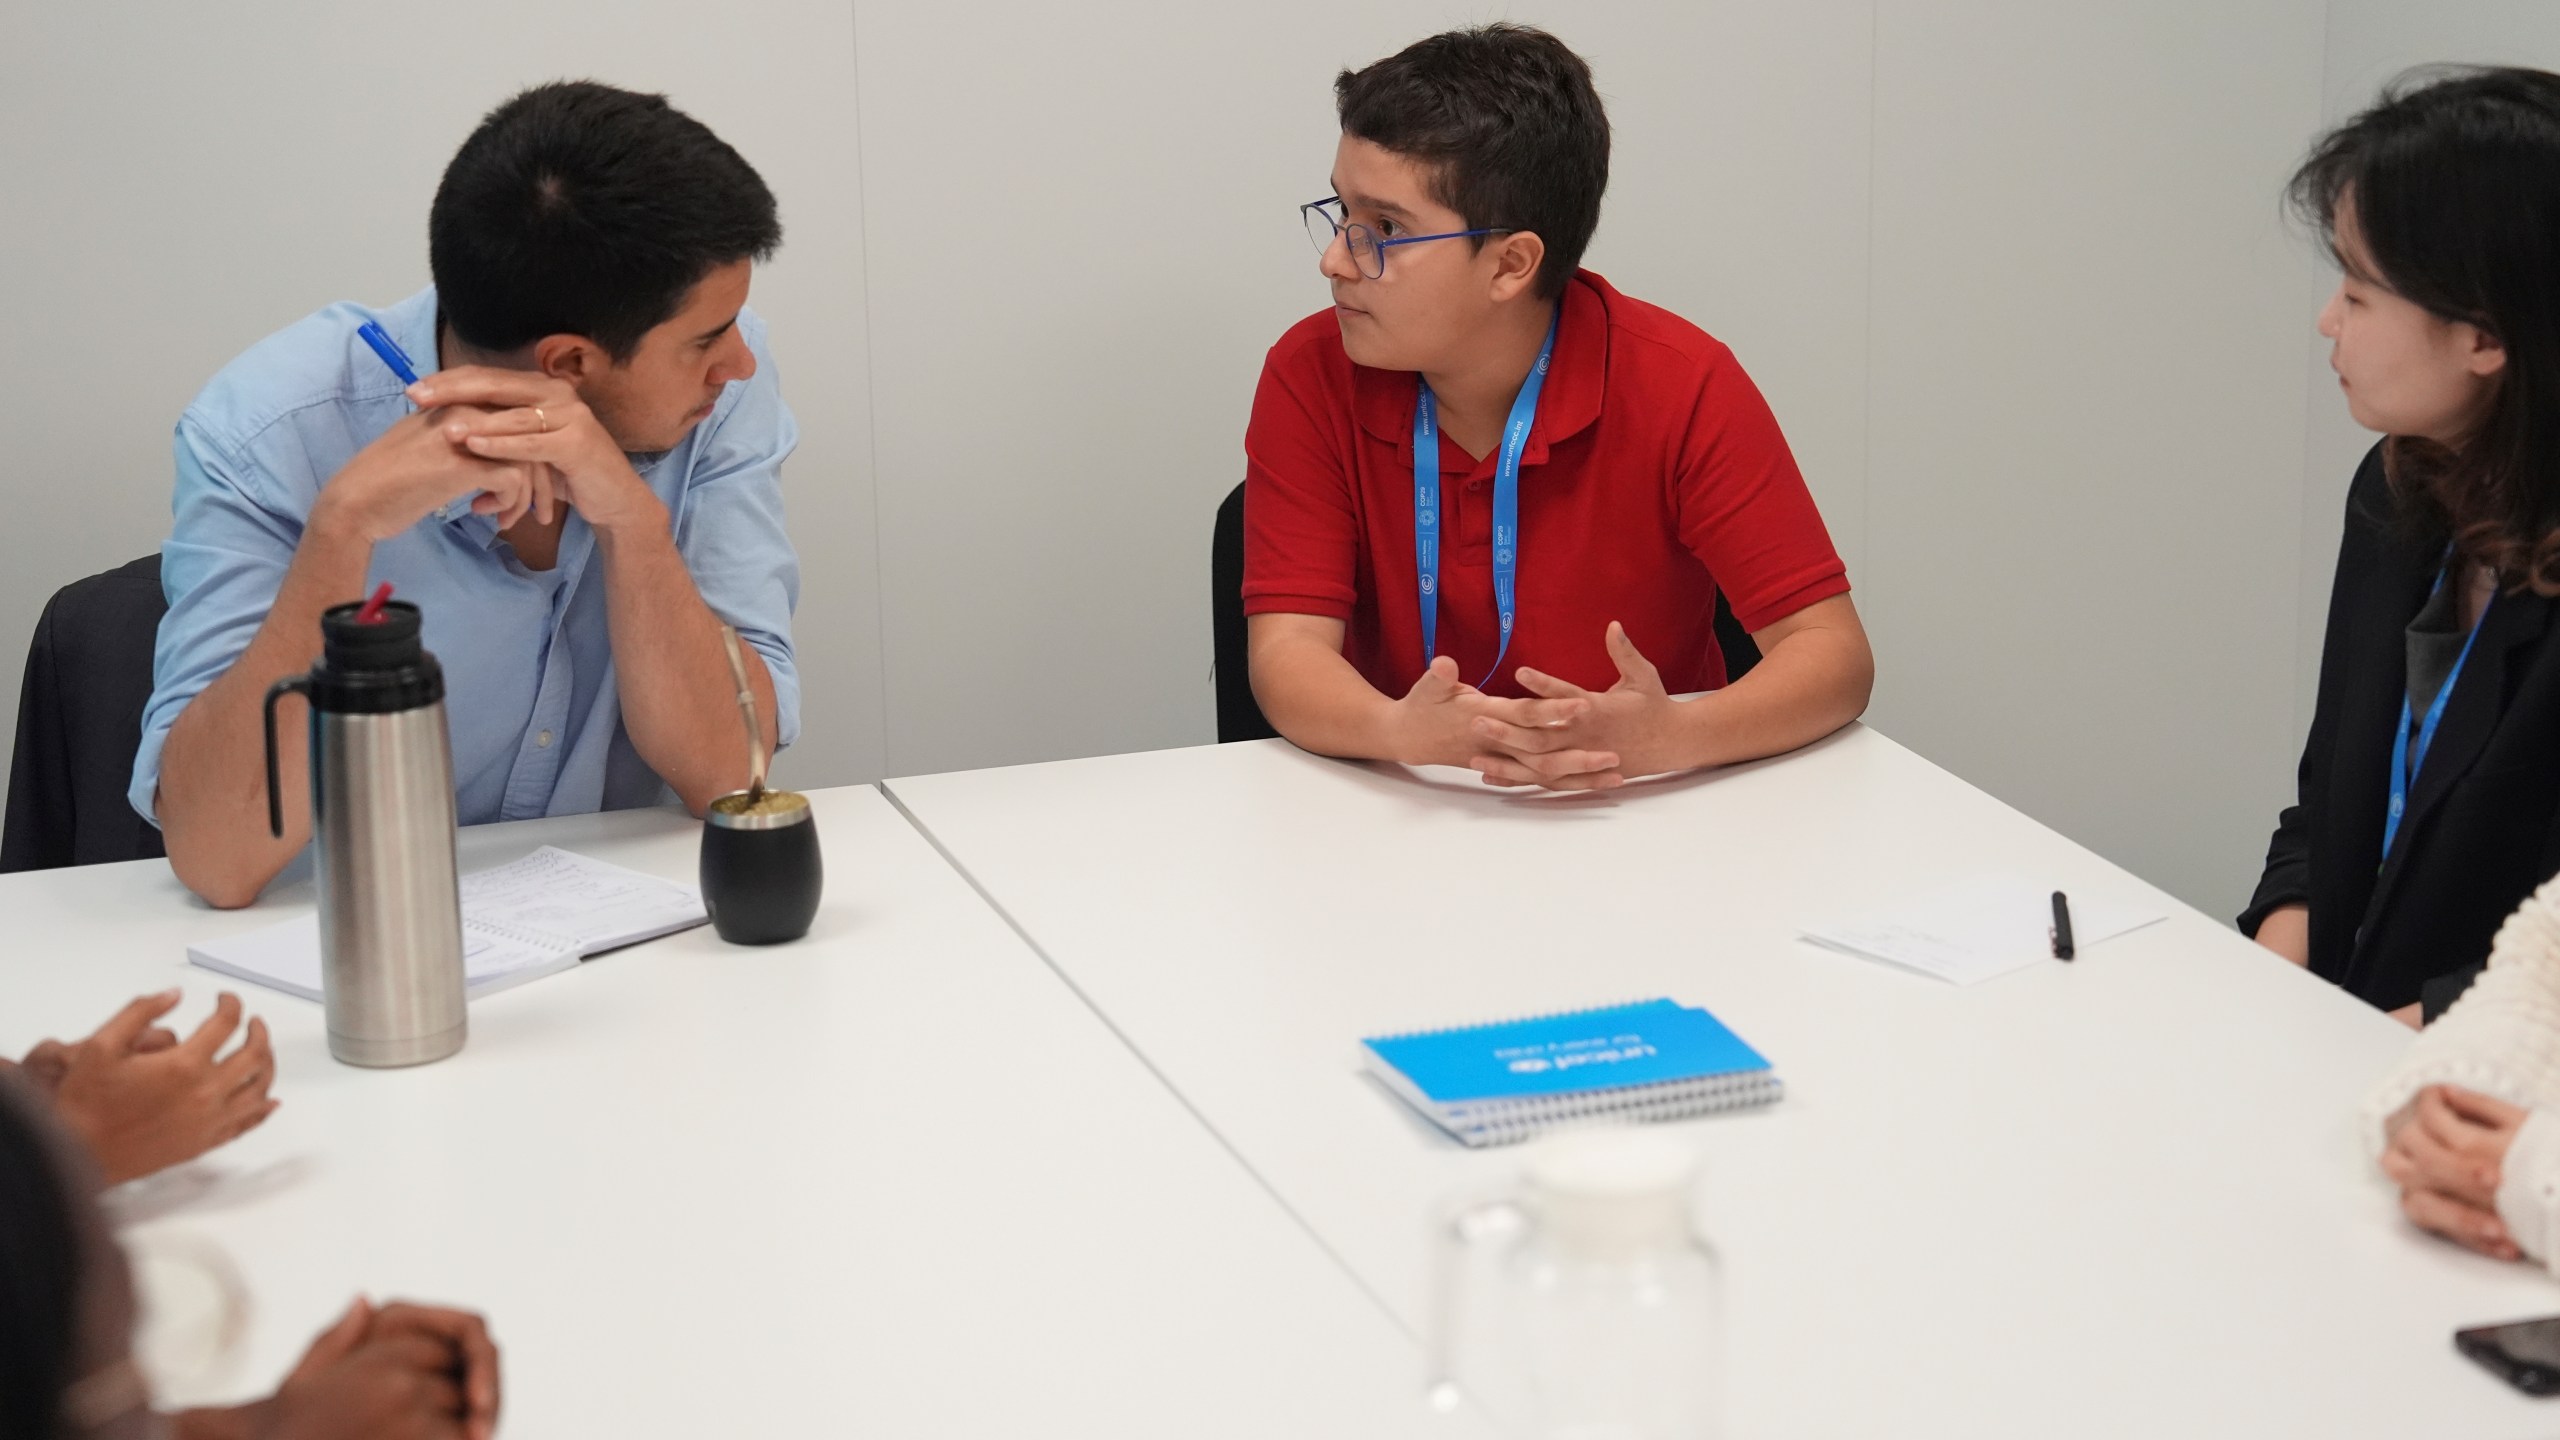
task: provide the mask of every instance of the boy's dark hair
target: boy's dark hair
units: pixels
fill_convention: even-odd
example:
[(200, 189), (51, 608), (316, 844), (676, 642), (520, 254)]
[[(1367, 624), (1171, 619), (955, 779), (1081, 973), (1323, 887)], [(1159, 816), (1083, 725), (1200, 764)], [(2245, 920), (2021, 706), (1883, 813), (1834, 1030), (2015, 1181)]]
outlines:
[(492, 110), (449, 162), (434, 198), (429, 219), (430, 266), (445, 320), (464, 343), (488, 352), (511, 352), (553, 333), (585, 336), (619, 361), (628, 358), (648, 331), (676, 314), (690, 290), (717, 266), (770, 256), (782, 239), (774, 196), (750, 165), (706, 127), (656, 96), (580, 80), (531, 87)]
[(2385, 466), (2406, 521), (2427, 541), (2456, 544), (2465, 558), (2492, 567), (2506, 586), (2560, 596), (2560, 76), (2534, 70), (2436, 67), (2405, 73), (2372, 106), (2320, 139), (2288, 186), (2293, 208), (2335, 248), (2340, 207), (2349, 206), (2374, 273), (2360, 276), (2447, 320), (2472, 323), (2502, 343), (2506, 359), (2489, 409), (2458, 450), (2420, 437), (2386, 437)]
[(1611, 130), (1587, 64), (1555, 37), (1534, 27), (1500, 23), (1433, 36), (1360, 70), (1343, 70), (1334, 84), (1343, 132), (1424, 163), (1432, 173), (1432, 197), (1461, 215), (1465, 227), (1533, 231), (1546, 246), (1535, 289), (1542, 298), (1555, 299), (1571, 278), (1595, 230), (1606, 182)]

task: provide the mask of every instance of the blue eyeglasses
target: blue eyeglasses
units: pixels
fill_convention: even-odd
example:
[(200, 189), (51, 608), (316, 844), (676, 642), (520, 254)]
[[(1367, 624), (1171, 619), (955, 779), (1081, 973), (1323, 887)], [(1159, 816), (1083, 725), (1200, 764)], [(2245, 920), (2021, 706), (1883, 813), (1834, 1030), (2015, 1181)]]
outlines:
[(1320, 253), (1328, 251), (1336, 235), (1342, 237), (1357, 268), (1370, 279), (1382, 278), (1387, 247), (1447, 239), (1516, 233), (1516, 227), (1493, 227), (1423, 235), (1382, 238), (1366, 224), (1346, 223), (1339, 196), (1331, 196), (1300, 206), (1308, 236)]

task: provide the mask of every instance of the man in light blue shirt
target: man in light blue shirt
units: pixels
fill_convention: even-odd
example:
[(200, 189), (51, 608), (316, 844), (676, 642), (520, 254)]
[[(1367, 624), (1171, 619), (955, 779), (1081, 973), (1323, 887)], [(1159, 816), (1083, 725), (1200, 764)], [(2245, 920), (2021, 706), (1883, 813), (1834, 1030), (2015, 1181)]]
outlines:
[[(778, 469), (798, 438), (747, 295), (752, 269), (781, 238), (773, 197), (743, 157), (662, 99), (583, 82), (535, 87), (492, 112), (448, 166), (430, 214), (431, 289), (382, 311), (337, 304), (257, 344), (213, 379), (177, 425), (174, 531), (162, 554), (168, 600), (130, 797), (164, 832), (173, 869), (214, 905), (246, 905), (309, 839), (305, 728), (295, 699), (279, 710), (288, 835), (268, 836), (260, 704), (273, 681), (306, 670), (318, 653), (320, 612), (387, 581), (422, 610), (425, 642), (445, 669), (459, 819), (466, 824), (681, 800), (693, 812), (746, 782), (748, 766), (720, 625), (739, 630), (769, 746), (788, 745), (798, 734), (798, 686), (789, 633), (799, 574), (783, 521)], [(357, 333), (371, 319), (429, 374), (407, 386)]]

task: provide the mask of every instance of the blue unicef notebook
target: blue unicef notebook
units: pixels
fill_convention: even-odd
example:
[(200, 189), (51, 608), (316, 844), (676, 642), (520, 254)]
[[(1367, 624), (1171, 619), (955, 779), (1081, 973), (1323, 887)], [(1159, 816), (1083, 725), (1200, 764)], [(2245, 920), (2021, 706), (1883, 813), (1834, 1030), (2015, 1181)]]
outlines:
[(1453, 1135), (1471, 1147), (1508, 1142), (1555, 1124), (1590, 1118), (1637, 1119), (1673, 1118), (1772, 1102), (1784, 1091), (1767, 1060), (1704, 1009), (1658, 1000), (1454, 1029), (1365, 1039), (1369, 1071)]

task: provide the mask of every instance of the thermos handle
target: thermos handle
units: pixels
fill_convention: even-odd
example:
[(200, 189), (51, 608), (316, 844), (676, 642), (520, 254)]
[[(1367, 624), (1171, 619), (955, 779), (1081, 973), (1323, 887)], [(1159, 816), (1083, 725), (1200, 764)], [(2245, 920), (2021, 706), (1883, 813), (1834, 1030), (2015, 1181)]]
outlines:
[(281, 809), (281, 796), (276, 724), (276, 704), (288, 692), (310, 698), (309, 676), (297, 675), (276, 682), (267, 692), (263, 708), (267, 790), (271, 835), (281, 840), (284, 830)]

